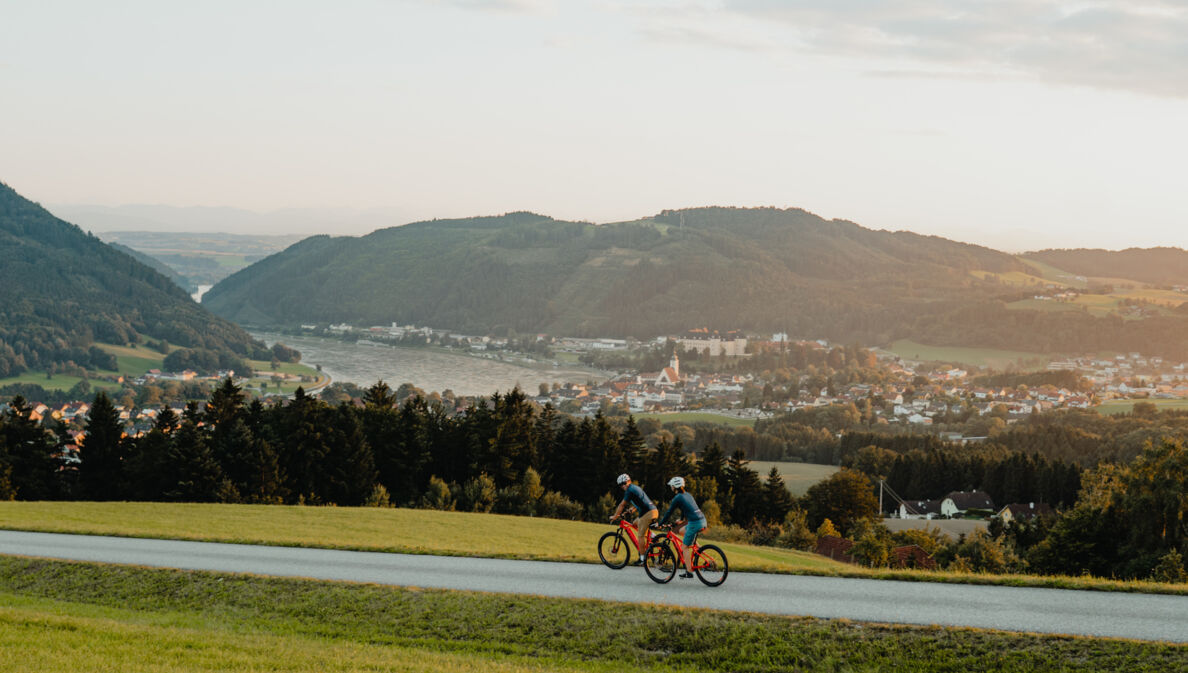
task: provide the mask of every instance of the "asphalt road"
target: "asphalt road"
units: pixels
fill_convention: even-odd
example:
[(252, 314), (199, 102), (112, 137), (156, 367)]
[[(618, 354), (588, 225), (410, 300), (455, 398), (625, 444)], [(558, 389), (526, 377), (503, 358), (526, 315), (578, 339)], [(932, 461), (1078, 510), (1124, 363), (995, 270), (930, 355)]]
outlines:
[(1188, 597), (1178, 596), (796, 576), (732, 572), (722, 587), (708, 588), (695, 579), (674, 579), (669, 585), (656, 585), (637, 567), (613, 571), (600, 565), (483, 559), (160, 540), (0, 531), (0, 554), (161, 567), (423, 587), (651, 603), (726, 610), (891, 623), (974, 627), (1026, 632), (1068, 634), (1188, 643)]

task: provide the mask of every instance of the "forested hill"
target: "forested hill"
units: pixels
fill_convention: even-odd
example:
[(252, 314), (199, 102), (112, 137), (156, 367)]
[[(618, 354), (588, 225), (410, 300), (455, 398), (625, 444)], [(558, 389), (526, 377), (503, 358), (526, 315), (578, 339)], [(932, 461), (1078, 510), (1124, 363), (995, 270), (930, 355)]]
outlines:
[(1159, 247), (1146, 249), (1133, 248), (1117, 251), (1098, 249), (1052, 249), (1026, 253), (1022, 256), (1087, 278), (1097, 277), (1102, 278), (1127, 279), (1158, 285), (1188, 285), (1188, 251), (1178, 248)]
[(92, 346), (97, 342), (125, 344), (149, 338), (192, 349), (182, 359), (193, 365), (242, 364), (241, 359), (264, 347), (238, 326), (213, 315), (191, 300), (186, 292), (165, 276), (46, 211), (0, 182), (0, 377), (64, 366), (110, 369), (111, 358)]
[(1187, 355), (1188, 320), (1175, 314), (1135, 322), (1071, 311), (1059, 313), (1007, 308), (1032, 291), (1000, 280), (1032, 271), (1012, 256), (991, 249), (913, 233), (870, 230), (848, 221), (826, 220), (799, 209), (701, 208), (666, 212), (643, 220), (599, 225), (561, 221), (522, 211), (501, 216), (421, 222), (380, 230), (364, 237), (312, 237), (237, 273), (212, 288), (202, 300), (213, 312), (243, 324), (265, 326), (345, 322), (358, 325), (417, 324), (481, 334), (509, 331), (583, 336), (655, 336), (703, 326), (877, 344), (907, 337), (938, 345), (970, 345), (1050, 352), (1122, 349)]

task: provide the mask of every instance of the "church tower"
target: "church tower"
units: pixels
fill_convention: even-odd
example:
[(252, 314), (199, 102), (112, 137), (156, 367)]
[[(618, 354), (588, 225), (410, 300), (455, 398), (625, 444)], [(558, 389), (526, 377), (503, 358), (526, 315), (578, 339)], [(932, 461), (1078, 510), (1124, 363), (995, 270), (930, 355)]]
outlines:
[(670, 361), (670, 367), (673, 371), (679, 381), (680, 376), (679, 367), (679, 359), (674, 348), (674, 351), (672, 357)]

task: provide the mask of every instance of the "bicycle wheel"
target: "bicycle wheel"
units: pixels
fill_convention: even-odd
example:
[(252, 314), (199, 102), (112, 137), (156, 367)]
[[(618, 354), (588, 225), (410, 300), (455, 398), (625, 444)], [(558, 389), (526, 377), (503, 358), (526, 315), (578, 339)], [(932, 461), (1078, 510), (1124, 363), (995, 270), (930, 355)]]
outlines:
[(667, 583), (675, 576), (678, 564), (677, 558), (669, 545), (659, 541), (650, 546), (645, 557), (645, 571), (650, 579), (658, 583)]
[(706, 545), (701, 547), (693, 554), (692, 561), (695, 573), (702, 582), (708, 586), (718, 586), (724, 582), (728, 573), (728, 562), (723, 550), (713, 545)]
[(630, 559), (632, 546), (621, 531), (612, 531), (604, 534), (598, 542), (598, 549), (599, 557), (606, 566), (613, 569), (620, 569), (626, 566)]

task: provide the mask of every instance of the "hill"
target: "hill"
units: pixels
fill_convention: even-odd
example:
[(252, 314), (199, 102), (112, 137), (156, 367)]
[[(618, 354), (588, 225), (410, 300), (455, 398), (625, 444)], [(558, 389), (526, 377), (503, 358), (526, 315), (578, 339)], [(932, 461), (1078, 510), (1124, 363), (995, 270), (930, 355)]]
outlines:
[(182, 276), (164, 262), (147, 254), (118, 243), (110, 243), (111, 247), (132, 257), (143, 264), (157, 271), (171, 280), (177, 285), (191, 294), (198, 291), (198, 287)]
[(169, 354), (175, 365), (197, 369), (244, 368), (243, 358), (256, 355), (269, 360), (272, 354), (236, 325), (212, 315), (192, 300), (185, 291), (164, 275), (55, 216), (0, 182), (0, 379), (29, 370), (63, 370), (109, 368), (113, 358), (95, 343), (130, 344), (152, 339), (184, 348)]
[(1146, 249), (1133, 248), (1117, 251), (1097, 249), (1051, 249), (1024, 253), (1023, 258), (1055, 267), (1087, 279), (1097, 278), (1115, 281), (1122, 279), (1143, 283), (1168, 286), (1173, 285), (1188, 286), (1188, 251), (1178, 248), (1159, 247)]
[(1018, 305), (1046, 281), (1021, 259), (987, 248), (914, 233), (870, 230), (848, 221), (826, 220), (802, 210), (715, 208), (668, 211), (642, 220), (599, 225), (561, 221), (528, 212), (489, 217), (421, 222), (377, 231), (363, 238), (315, 236), (228, 277), (204, 296), (204, 306), (240, 324), (289, 327), (302, 322), (429, 325), (472, 333), (543, 332), (580, 336), (653, 336), (703, 326), (877, 344), (908, 338), (928, 344), (974, 346), (1050, 353), (1131, 350), (1188, 358), (1188, 320), (1182, 311), (1164, 310), (1134, 320), (1105, 312), (1029, 310)]

